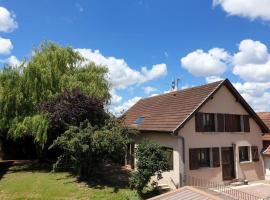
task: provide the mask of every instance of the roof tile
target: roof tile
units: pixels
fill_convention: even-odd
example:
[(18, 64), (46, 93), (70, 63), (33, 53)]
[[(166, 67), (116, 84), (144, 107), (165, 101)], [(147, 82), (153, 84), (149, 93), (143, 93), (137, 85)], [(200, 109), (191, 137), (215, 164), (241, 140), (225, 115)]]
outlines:
[[(173, 131), (181, 123), (194, 112), (195, 109), (203, 103), (206, 99), (223, 81), (218, 81), (216, 82), (200, 86), (190, 88), (178, 91), (171, 92), (164, 94), (156, 96), (143, 99), (140, 100), (123, 115), (125, 124), (129, 126), (138, 128), (139, 130), (166, 131)], [(144, 117), (144, 121), (138, 125), (134, 125), (134, 121), (140, 117)]]

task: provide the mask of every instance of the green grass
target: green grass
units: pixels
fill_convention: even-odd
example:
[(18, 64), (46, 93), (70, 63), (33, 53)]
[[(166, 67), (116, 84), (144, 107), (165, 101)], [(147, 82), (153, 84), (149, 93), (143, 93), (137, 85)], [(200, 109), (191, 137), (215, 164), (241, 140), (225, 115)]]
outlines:
[(108, 186), (98, 186), (100, 185), (89, 186), (83, 182), (79, 182), (72, 176), (68, 173), (60, 172), (62, 173), (52, 173), (48, 171), (34, 170), (25, 169), (24, 166), (18, 167), (19, 166), (14, 166), (7, 169), (1, 173), (2, 177), (0, 180), (0, 200), (12, 199), (10, 200), (17, 199), (38, 199), (36, 200), (42, 199), (46, 200), (57, 199), (69, 200), (78, 199), (105, 200), (107, 199), (112, 200), (117, 200), (128, 199), (132, 200), (139, 199), (136, 193), (128, 188), (122, 187), (123, 188)]

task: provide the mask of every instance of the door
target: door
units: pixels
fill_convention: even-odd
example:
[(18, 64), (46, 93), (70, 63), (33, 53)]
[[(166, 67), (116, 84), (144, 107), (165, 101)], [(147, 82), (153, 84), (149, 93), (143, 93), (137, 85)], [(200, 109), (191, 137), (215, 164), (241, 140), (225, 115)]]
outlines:
[(233, 147), (223, 147), (221, 148), (222, 154), (222, 166), (223, 180), (231, 180), (235, 178), (234, 160), (234, 158)]

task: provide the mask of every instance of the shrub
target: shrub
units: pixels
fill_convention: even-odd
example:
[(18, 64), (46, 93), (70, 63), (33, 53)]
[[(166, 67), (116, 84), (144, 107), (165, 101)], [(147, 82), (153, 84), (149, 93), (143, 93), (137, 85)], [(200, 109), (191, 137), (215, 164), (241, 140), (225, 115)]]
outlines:
[(65, 132), (59, 137), (55, 140), (51, 148), (56, 147), (60, 148), (63, 153), (58, 159), (54, 166), (54, 170), (65, 169), (70, 168), (83, 179), (88, 178), (93, 176), (102, 163), (110, 159), (115, 160), (124, 155), (127, 145), (129, 141), (127, 133), (127, 129), (119, 122), (113, 118), (106, 121), (105, 124), (102, 128), (94, 127), (88, 122), (84, 122), (78, 127), (72, 126)]
[(130, 184), (131, 188), (136, 189), (139, 194), (141, 194), (143, 190), (143, 189), (149, 182), (152, 176), (156, 175), (158, 180), (162, 178), (162, 172), (167, 170), (169, 169), (168, 162), (166, 155), (164, 151), (160, 145), (152, 141), (148, 140), (144, 140), (141, 144), (138, 145), (136, 153), (137, 162), (136, 163), (136, 171), (132, 173), (132, 175), (130, 179)]

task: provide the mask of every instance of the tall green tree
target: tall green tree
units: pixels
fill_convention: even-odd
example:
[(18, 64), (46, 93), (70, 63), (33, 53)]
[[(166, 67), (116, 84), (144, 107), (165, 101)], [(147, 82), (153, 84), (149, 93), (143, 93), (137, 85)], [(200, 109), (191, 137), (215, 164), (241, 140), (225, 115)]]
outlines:
[(0, 129), (1, 133), (7, 133), (9, 137), (18, 138), (28, 135), (32, 136), (38, 144), (42, 145), (47, 141), (48, 118), (47, 114), (40, 111), (38, 106), (43, 102), (48, 101), (63, 91), (75, 88), (79, 88), (85, 94), (99, 100), (105, 104), (109, 102), (110, 97), (109, 90), (110, 85), (106, 79), (107, 69), (106, 67), (97, 66), (92, 63), (87, 64), (81, 55), (70, 47), (62, 47), (56, 44), (43, 42), (39, 47), (34, 49), (31, 57), (25, 60), (24, 64), (18, 68), (6, 67), (0, 71)]

